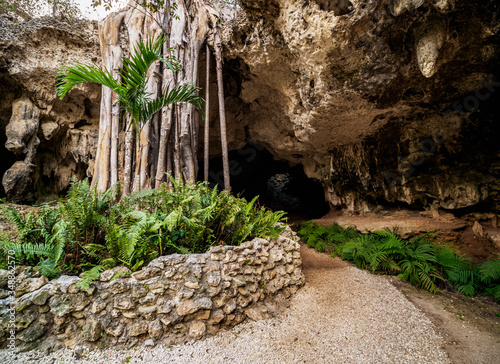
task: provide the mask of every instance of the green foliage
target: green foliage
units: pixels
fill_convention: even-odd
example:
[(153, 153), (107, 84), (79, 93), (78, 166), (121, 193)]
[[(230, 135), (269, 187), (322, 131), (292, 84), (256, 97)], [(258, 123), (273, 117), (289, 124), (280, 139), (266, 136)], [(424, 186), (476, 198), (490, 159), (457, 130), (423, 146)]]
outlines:
[(174, 72), (178, 72), (181, 68), (176, 58), (172, 56), (173, 48), (169, 49), (163, 54), (163, 45), (167, 40), (166, 35), (162, 34), (154, 38), (141, 39), (135, 46), (129, 58), (122, 58), (123, 67), (119, 69), (120, 81), (116, 81), (109, 69), (101, 68), (96, 64), (88, 65), (79, 63), (74, 65), (63, 67), (56, 76), (56, 85), (57, 95), (62, 99), (76, 85), (87, 82), (94, 82), (105, 86), (117, 93), (120, 106), (130, 117), (136, 129), (137, 135), (140, 135), (140, 129), (156, 112), (169, 105), (181, 102), (192, 103), (197, 109), (202, 110), (203, 99), (197, 95), (199, 88), (192, 84), (177, 84), (172, 87), (167, 87), (158, 98), (152, 99), (151, 94), (146, 91), (149, 80), (148, 72), (151, 65), (158, 60), (163, 63)]
[(500, 259), (493, 259), (478, 267), (473, 264), (472, 260), (446, 247), (435, 247), (428, 239), (433, 236), (432, 232), (406, 240), (400, 239), (397, 228), (390, 231), (375, 231), (369, 234), (360, 234), (351, 228), (345, 229), (334, 223), (328, 227), (319, 227), (316, 223), (309, 221), (301, 224), (298, 234), (304, 242), (320, 252), (331, 251), (333, 256), (337, 255), (352, 262), (361, 269), (368, 269), (374, 272), (386, 272), (394, 274), (414, 285), (434, 293), (439, 292), (439, 287), (445, 279), (454, 288), (463, 294), (470, 297), (480, 292), (493, 296), (495, 300), (500, 301)]
[(399, 271), (400, 267), (395, 263), (393, 259), (402, 255), (403, 245), (401, 240), (392, 234), (383, 232), (376, 232), (373, 234), (368, 234), (360, 235), (343, 245), (341, 255), (342, 259), (350, 260), (354, 262), (359, 268), (364, 269), (369, 268), (373, 273), (376, 271), (390, 271), (392, 270)]
[(473, 264), (471, 259), (457, 253), (455, 253), (450, 248), (442, 247), (438, 249), (436, 257), (438, 265), (441, 265), (444, 276), (453, 287), (463, 294), (470, 297), (474, 295), (479, 288), (480, 280), (480, 276), (476, 266)]
[(436, 283), (437, 280), (444, 280), (437, 269), (436, 248), (427, 241), (426, 236), (421, 237), (416, 237), (404, 243), (404, 249), (403, 258), (399, 263), (402, 272), (397, 276), (407, 281), (413, 285), (437, 294), (439, 290)]
[(486, 262), (478, 268), (481, 275), (484, 282), (489, 283), (500, 280), (500, 259), (493, 259), (491, 260)]
[[(120, 204), (121, 216), (114, 222), (108, 225), (106, 239), (107, 247), (121, 263), (132, 269), (159, 256), (174, 253), (203, 253), (213, 245), (237, 245), (258, 236), (263, 237), (278, 237), (284, 228), (278, 224), (285, 217), (283, 212), (271, 212), (256, 205), (256, 198), (249, 202), (222, 191), (208, 188), (203, 182), (196, 185), (186, 184), (172, 180), (172, 187), (170, 191), (165, 183), (160, 190), (142, 191), (131, 195), (122, 200)], [(135, 205), (141, 206), (142, 211), (129, 210)]]
[(223, 191), (208, 188), (205, 183), (185, 184), (173, 180), (171, 189), (165, 184), (158, 190), (140, 191), (118, 201), (119, 183), (102, 193), (91, 189), (88, 180), (72, 182), (66, 198), (60, 200), (57, 206), (43, 206), (28, 213), (20, 213), (13, 208), (5, 207), (18, 230), (15, 241), (4, 235), (0, 235), (0, 252), (5, 255), (8, 250), (14, 250), (19, 264), (38, 265), (45, 276), (53, 277), (61, 273), (84, 273), (81, 287), (86, 287), (104, 269), (123, 264), (133, 272), (159, 256), (174, 253), (203, 253), (213, 245), (236, 245), (256, 237), (277, 237), (284, 229), (283, 221), (284, 212), (272, 212), (256, 205), (256, 198), (249, 202)]
[(334, 255), (338, 254), (340, 250), (339, 246), (346, 242), (359, 236), (359, 233), (351, 227), (345, 228), (342, 227), (336, 223), (334, 223), (327, 227), (320, 227), (315, 223), (311, 221), (307, 221), (302, 223), (298, 232), (298, 234), (304, 242), (313, 248), (321, 252), (324, 252), (328, 250)]
[(57, 276), (60, 271), (57, 265), (62, 253), (62, 246), (55, 239), (55, 235), (52, 235), (53, 228), (58, 224), (59, 216), (57, 209), (48, 205), (42, 205), (35, 211), (31, 211), (23, 214), (12, 207), (2, 207), (2, 213), (5, 213), (10, 221), (14, 223), (18, 231), (15, 241), (12, 240), (4, 234), (0, 234), (0, 250), (4, 255), (9, 250), (14, 251), (15, 256), (18, 264), (39, 265), (42, 274), (51, 277)]
[(478, 269), (481, 276), (481, 280), (486, 286), (485, 290), (485, 294), (493, 296), (494, 300), (500, 301), (500, 258), (498, 259), (493, 259), (482, 264)]
[(98, 279), (99, 279), (100, 273), (104, 271), (105, 269), (102, 265), (97, 265), (86, 271), (82, 274), (81, 279), (74, 285), (80, 287), (86, 290), (90, 287), (90, 283)]

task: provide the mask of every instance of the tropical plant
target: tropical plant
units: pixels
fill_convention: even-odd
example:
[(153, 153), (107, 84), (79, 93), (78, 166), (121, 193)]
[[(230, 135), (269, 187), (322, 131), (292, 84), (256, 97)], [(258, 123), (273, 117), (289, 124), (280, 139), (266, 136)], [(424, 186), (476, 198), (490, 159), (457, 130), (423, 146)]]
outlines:
[(343, 259), (350, 260), (354, 262), (359, 268), (363, 269), (370, 268), (373, 274), (377, 270), (386, 271), (400, 271), (400, 268), (394, 259), (403, 257), (403, 243), (400, 238), (388, 232), (381, 231), (377, 231), (372, 234), (366, 234), (360, 235), (352, 240), (347, 242), (343, 245), (341, 255)]
[(346, 242), (359, 236), (359, 233), (351, 227), (344, 228), (334, 222), (327, 227), (320, 226), (316, 223), (312, 221), (306, 221), (301, 224), (298, 234), (304, 242), (313, 248), (321, 252), (328, 250), (334, 255), (340, 255), (342, 244), (346, 243)]
[(213, 245), (237, 245), (254, 237), (278, 237), (284, 228), (283, 222), (284, 212), (272, 212), (256, 205), (257, 199), (248, 202), (223, 191), (209, 188), (206, 183), (186, 184), (173, 180), (171, 189), (165, 184), (158, 190), (145, 190), (134, 193), (118, 201), (119, 183), (103, 193), (91, 188), (88, 181), (73, 181), (66, 197), (55, 206), (43, 206), (28, 213), (10, 212), (11, 218), (19, 230), (15, 240), (0, 234), (0, 252), (4, 257), (9, 250), (14, 250), (19, 264), (38, 265), (43, 275), (53, 277), (61, 273), (83, 273), (81, 285), (85, 288), (103, 270), (122, 264), (132, 272), (159, 256), (174, 253), (203, 253)]
[(494, 300), (500, 301), (500, 258), (498, 259), (493, 259), (482, 264), (478, 269), (481, 276), (481, 280), (486, 284), (485, 294), (493, 296)]
[(328, 227), (320, 227), (312, 221), (302, 222), (298, 234), (302, 240), (310, 246), (321, 252), (328, 250), (333, 251), (332, 256), (340, 256), (344, 259), (352, 262), (361, 269), (370, 269), (373, 273), (377, 271), (383, 271), (391, 273), (399, 273), (398, 277), (416, 286), (434, 293), (439, 292), (439, 284), (446, 279), (449, 284), (463, 294), (470, 297), (479, 292), (492, 296), (495, 300), (500, 301), (500, 259), (489, 260), (477, 268), (471, 260), (447, 247), (436, 247), (430, 243), (430, 238), (434, 236), (434, 232), (430, 232), (421, 236), (417, 236), (409, 240), (403, 240), (398, 235), (398, 229), (382, 231), (377, 231), (367, 234), (361, 234), (352, 229), (344, 229), (335, 223)]
[(447, 247), (441, 247), (437, 249), (436, 260), (437, 264), (441, 267), (444, 276), (453, 287), (463, 294), (470, 297), (474, 295), (479, 288), (480, 284), (480, 274), (470, 258), (466, 258), (464, 254), (455, 253), (453, 250)]
[(58, 275), (60, 271), (57, 264), (63, 254), (63, 246), (56, 239), (56, 235), (52, 234), (53, 229), (58, 223), (60, 216), (57, 209), (45, 204), (34, 210), (24, 213), (20, 212), (13, 207), (5, 207), (1, 209), (5, 212), (9, 219), (16, 227), (18, 233), (14, 240), (0, 232), (0, 250), (4, 255), (9, 250), (14, 252), (18, 264), (36, 265), (40, 267), (42, 274), (51, 277)]
[[(149, 79), (148, 71), (153, 63), (160, 61), (173, 72), (181, 70), (176, 58), (170, 54), (174, 50), (170, 47), (167, 52), (163, 52), (163, 46), (167, 39), (165, 34), (152, 38), (139, 40), (129, 59), (122, 58), (123, 67), (119, 70), (119, 80), (115, 79), (110, 70), (94, 65), (77, 64), (63, 67), (56, 76), (57, 95), (62, 99), (76, 85), (87, 82), (93, 82), (103, 85), (116, 92), (120, 107), (129, 115), (132, 124), (136, 130), (136, 150), (140, 151), (140, 130), (158, 111), (172, 104), (184, 102), (194, 105), (198, 110), (202, 109), (203, 99), (197, 95), (199, 88), (192, 84), (177, 84), (173, 87), (167, 86), (160, 97), (156, 98), (146, 91)], [(137, 185), (139, 190), (141, 185), (139, 172), (141, 154), (136, 152), (136, 176), (138, 180)]]

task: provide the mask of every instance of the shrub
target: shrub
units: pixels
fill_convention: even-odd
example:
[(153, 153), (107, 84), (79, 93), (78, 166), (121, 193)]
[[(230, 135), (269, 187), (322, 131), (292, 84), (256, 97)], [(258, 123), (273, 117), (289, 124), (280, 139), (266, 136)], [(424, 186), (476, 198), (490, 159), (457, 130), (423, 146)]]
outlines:
[(351, 227), (345, 228), (342, 227), (336, 223), (334, 223), (327, 227), (320, 227), (315, 223), (311, 221), (306, 221), (301, 224), (298, 234), (304, 242), (313, 248), (321, 252), (328, 250), (334, 255), (338, 253), (340, 246), (350, 240), (359, 236), (359, 233)]
[(397, 276), (413, 285), (424, 289), (434, 293), (438, 293), (439, 289), (436, 284), (436, 280), (444, 280), (437, 269), (436, 248), (428, 242), (425, 235), (422, 237), (416, 237), (404, 243), (403, 259), (398, 262), (401, 268), (401, 273)]
[(272, 212), (256, 205), (257, 197), (249, 202), (223, 191), (208, 188), (205, 183), (185, 184), (174, 181), (171, 190), (164, 184), (161, 189), (141, 191), (119, 200), (119, 184), (102, 193), (91, 189), (87, 180), (79, 182), (73, 181), (66, 197), (53, 207), (44, 206), (28, 214), (22, 214), (10, 208), (9, 213), (18, 230), (16, 242), (0, 234), (0, 251), (14, 250), (19, 264), (38, 265), (44, 275), (52, 277), (62, 272), (75, 273), (86, 271), (82, 284), (86, 285), (104, 269), (123, 264), (133, 271), (161, 255), (176, 253), (203, 253), (213, 245), (237, 245), (255, 237), (277, 237), (284, 229), (283, 220), (285, 212)]
[(403, 246), (401, 240), (396, 236), (387, 232), (378, 231), (371, 234), (363, 234), (346, 243), (342, 247), (341, 258), (353, 261), (359, 268), (372, 270), (372, 273), (379, 270), (386, 271), (399, 271), (401, 270), (397, 263), (394, 261), (395, 257), (400, 257), (402, 254)]

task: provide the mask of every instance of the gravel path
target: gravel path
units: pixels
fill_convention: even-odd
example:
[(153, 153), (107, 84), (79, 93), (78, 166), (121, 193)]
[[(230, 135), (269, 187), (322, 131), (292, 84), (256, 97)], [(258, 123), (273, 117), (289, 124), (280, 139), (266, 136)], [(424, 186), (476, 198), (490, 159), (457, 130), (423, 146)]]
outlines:
[[(292, 299), (291, 306), (282, 313), (268, 320), (244, 323), (229, 331), (225, 331), (205, 340), (171, 347), (139, 348), (121, 351), (110, 349), (92, 352), (84, 356), (81, 360), (91, 363), (211, 363), (449, 363), (448, 354), (442, 349), (443, 339), (437, 335), (430, 321), (393, 286), (384, 279), (358, 269), (338, 259), (332, 259), (324, 254), (320, 254), (306, 247), (301, 247), (307, 283)], [(19, 354), (16, 362), (9, 358), (6, 351), (0, 352), (0, 363), (36, 362), (41, 363), (77, 363), (73, 350), (62, 350), (45, 357), (32, 352)]]

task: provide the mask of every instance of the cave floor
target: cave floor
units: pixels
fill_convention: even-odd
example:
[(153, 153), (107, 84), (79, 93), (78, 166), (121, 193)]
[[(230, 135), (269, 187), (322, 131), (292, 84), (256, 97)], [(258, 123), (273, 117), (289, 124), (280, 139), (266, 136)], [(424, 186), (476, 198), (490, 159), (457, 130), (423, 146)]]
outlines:
[[(459, 293), (445, 290), (437, 295), (417, 288), (393, 276), (382, 276), (396, 288), (432, 321), (436, 331), (445, 339), (444, 348), (453, 363), (497, 363), (500, 356), (500, 305), (494, 302), (491, 297), (475, 297), (470, 299)], [(484, 224), (484, 237), (477, 237), (472, 230), (473, 223), (463, 218), (458, 218), (451, 214), (432, 215), (426, 212), (422, 213), (407, 211), (386, 212), (379, 213), (331, 213), (323, 218), (314, 220), (321, 226), (326, 226), (335, 221), (342, 226), (353, 226), (363, 233), (397, 227), (399, 232), (403, 237), (435, 231), (436, 233), (433, 243), (446, 245), (473, 259), (477, 263), (500, 256), (500, 229)]]
[[(444, 342), (441, 347), (448, 355), (452, 363), (462, 364), (483, 363), (497, 363), (500, 356), (500, 304), (494, 302), (491, 297), (475, 297), (470, 299), (459, 293), (445, 290), (438, 294), (432, 294), (427, 291), (419, 289), (396, 277), (395, 276), (376, 276), (385, 280), (400, 291), (407, 299), (431, 321), (435, 332), (443, 338)], [(346, 265), (356, 269), (353, 265), (342, 261), (338, 258), (331, 258), (325, 253), (319, 253), (303, 244), (301, 252), (303, 259), (303, 269), (310, 282), (310, 275), (318, 269), (338, 269), (346, 269)]]

